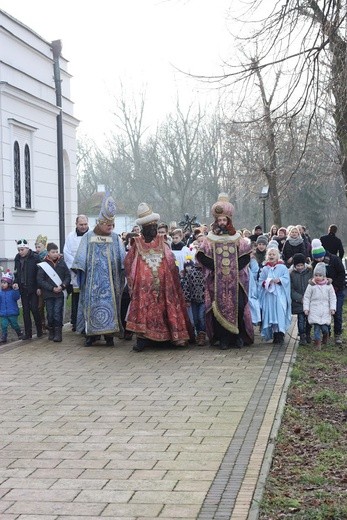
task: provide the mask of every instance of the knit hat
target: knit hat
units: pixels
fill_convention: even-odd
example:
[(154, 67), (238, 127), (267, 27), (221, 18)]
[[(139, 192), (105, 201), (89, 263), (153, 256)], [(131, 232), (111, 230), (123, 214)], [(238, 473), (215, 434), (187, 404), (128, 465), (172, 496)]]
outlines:
[(113, 224), (115, 218), (116, 212), (116, 205), (114, 200), (110, 194), (109, 193), (105, 193), (105, 195), (103, 199), (100, 211), (97, 221), (100, 224)]
[(256, 240), (256, 244), (263, 244), (267, 246), (268, 244), (268, 238), (264, 235), (259, 235), (257, 239)]
[(25, 248), (29, 249), (29, 243), (27, 239), (18, 239), (17, 241), (16, 239), (17, 247), (18, 248)]
[(279, 250), (278, 243), (276, 240), (272, 240), (268, 243), (267, 248), (267, 250), (271, 249), (275, 249)]
[(160, 220), (160, 215), (156, 213), (153, 213), (152, 209), (147, 203), (143, 202), (138, 206), (136, 224), (140, 225), (141, 226), (156, 223)]
[(313, 239), (312, 242), (312, 255), (314, 259), (318, 259), (324, 256), (326, 252), (322, 245), (321, 241), (318, 239)]
[[(7, 269), (6, 272), (2, 272), (1, 277), (1, 281), (3, 281), (7, 282), (7, 283), (12, 285), (13, 283), (14, 277), (12, 273), (11, 274), (10, 269)], [(0, 269), (3, 271), (3, 268)]]
[(301, 253), (295, 253), (293, 256), (293, 262), (294, 266), (298, 265), (299, 264), (305, 264), (305, 256)]
[(228, 194), (224, 193), (220, 193), (217, 202), (212, 205), (211, 212), (212, 214), (215, 219), (218, 219), (218, 217), (226, 217), (224, 216), (231, 218), (234, 213), (234, 206), (229, 202), (229, 198)]
[(260, 225), (258, 225), (254, 227), (254, 231), (258, 230), (262, 230), (262, 226)]
[(326, 277), (326, 266), (324, 262), (318, 262), (315, 267), (314, 270), (314, 275), (320, 275)]

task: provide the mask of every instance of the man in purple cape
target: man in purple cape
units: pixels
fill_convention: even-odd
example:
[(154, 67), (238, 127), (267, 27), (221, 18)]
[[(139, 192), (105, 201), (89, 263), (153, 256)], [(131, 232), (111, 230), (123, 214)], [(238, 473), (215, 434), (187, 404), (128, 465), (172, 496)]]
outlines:
[(196, 257), (203, 266), (205, 283), (206, 331), (212, 345), (219, 340), (220, 348), (224, 350), (233, 347), (240, 348), (245, 344), (252, 344), (254, 340), (254, 333), (248, 301), (248, 294), (249, 274), (248, 265), (250, 261), (251, 244), (234, 229), (231, 218), (234, 212), (234, 207), (230, 202), (227, 194), (221, 192), (217, 201), (212, 207), (211, 211), (215, 220), (211, 227), (211, 230), (197, 252)]

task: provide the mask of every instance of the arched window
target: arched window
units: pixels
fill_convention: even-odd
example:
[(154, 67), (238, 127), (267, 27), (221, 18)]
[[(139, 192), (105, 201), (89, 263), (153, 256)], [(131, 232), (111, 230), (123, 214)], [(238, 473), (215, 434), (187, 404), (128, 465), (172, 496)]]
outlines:
[(27, 208), (31, 208), (31, 175), (30, 156), (30, 152), (29, 147), (26, 143), (24, 151), (25, 169), (25, 207)]
[(14, 146), (14, 185), (15, 203), (15, 207), (21, 207), (21, 183), (20, 160), (20, 150), (19, 146), (18, 141), (15, 141)]

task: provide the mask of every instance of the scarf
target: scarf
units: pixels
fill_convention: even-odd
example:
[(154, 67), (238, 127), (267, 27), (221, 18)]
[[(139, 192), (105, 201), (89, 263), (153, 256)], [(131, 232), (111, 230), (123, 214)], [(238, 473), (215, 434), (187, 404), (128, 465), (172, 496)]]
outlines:
[(295, 239), (288, 237), (287, 239), (290, 245), (293, 246), (297, 246), (303, 243), (303, 241), (302, 237), (299, 236), (299, 237)]

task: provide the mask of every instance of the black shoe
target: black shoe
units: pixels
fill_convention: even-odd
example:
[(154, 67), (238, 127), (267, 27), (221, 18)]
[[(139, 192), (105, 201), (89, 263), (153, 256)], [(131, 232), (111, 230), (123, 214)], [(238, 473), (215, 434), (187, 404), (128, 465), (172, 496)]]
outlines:
[(106, 345), (107, 346), (114, 346), (114, 342), (113, 337), (107, 336), (105, 337)]
[(37, 338), (39, 338), (43, 337), (43, 331), (41, 330), (42, 331), (38, 331), (37, 334)]
[(133, 347), (133, 351), (138, 352), (139, 352), (143, 351), (146, 345), (146, 340), (141, 338), (138, 338), (136, 343)]
[(87, 336), (85, 340), (85, 346), (88, 347), (92, 346), (95, 340), (95, 336)]
[(278, 332), (274, 332), (273, 335), (273, 344), (279, 344), (279, 334)]
[(23, 335), (24, 334), (20, 331), (17, 332), (18, 339), (22, 339)]
[(284, 335), (285, 337), (284, 333), (280, 332), (278, 334), (278, 344), (282, 346), (284, 343)]
[(239, 337), (240, 338), (237, 338), (235, 346), (235, 348), (240, 349), (244, 346), (244, 344), (243, 339)]
[(132, 340), (133, 334), (133, 333), (129, 331), (125, 331), (124, 336), (124, 340), (128, 341)]
[(24, 341), (25, 340), (31, 340), (32, 338), (32, 334), (25, 334), (27, 333), (23, 334), (21, 339)]
[(77, 326), (73, 325), (71, 330), (74, 332), (76, 332), (76, 327)]

